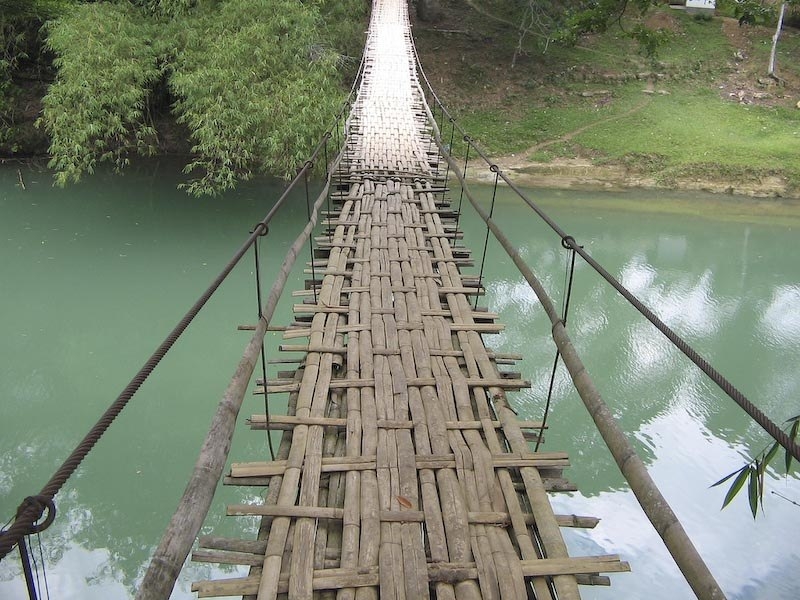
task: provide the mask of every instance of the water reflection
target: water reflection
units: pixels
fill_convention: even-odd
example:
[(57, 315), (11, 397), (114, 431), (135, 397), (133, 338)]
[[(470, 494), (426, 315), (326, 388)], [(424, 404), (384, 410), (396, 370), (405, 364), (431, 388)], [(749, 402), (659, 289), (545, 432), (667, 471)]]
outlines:
[(764, 310), (760, 323), (768, 342), (775, 346), (782, 346), (797, 345), (800, 340), (800, 286), (794, 285), (783, 285), (773, 289), (772, 296)]
[[(71, 533), (42, 534), (41, 553), (38, 540), (31, 538), (30, 549), (38, 571), (38, 580), (43, 591), (45, 582), (53, 597), (65, 600), (102, 600), (132, 598), (147, 566), (146, 562), (131, 567), (118, 551), (77, 542), (73, 534), (84, 531), (73, 524), (67, 527)], [(218, 565), (190, 562), (183, 568), (170, 599), (175, 600), (188, 600), (196, 598), (196, 594), (190, 591), (193, 581), (247, 576), (248, 567)], [(28, 598), (19, 560), (4, 560), (0, 565), (0, 598)], [(149, 556), (154, 550), (151, 546), (140, 549)]]
[[(139, 364), (207, 280), (209, 274), (264, 212), (254, 197), (201, 203), (174, 192), (171, 181), (118, 180), (67, 192), (30, 184), (26, 195), (9, 193), (17, 174), (9, 171), (7, 185), (0, 187), (0, 253), (25, 259), (0, 262), (0, 422), (15, 424), (0, 440), (0, 512), (7, 518), (21, 498), (36, 490), (131, 375), (130, 364)], [(799, 563), (794, 536), (800, 508), (768, 496), (766, 514), (753, 524), (745, 498), (719, 513), (725, 489), (707, 487), (767, 444), (765, 435), (579, 260), (568, 327), (589, 371), (732, 600), (800, 598)], [(748, 394), (761, 408), (779, 420), (800, 412), (800, 318), (800, 265), (787, 249), (796, 236), (787, 229), (595, 209), (590, 194), (553, 194), (549, 208), (566, 229)], [(51, 585), (60, 598), (128, 598), (181, 492), (210, 415), (245, 343), (234, 327), (253, 318), (252, 281), (246, 271), (231, 293), (209, 305), (213, 327), (200, 322), (148, 387), (58, 501), (62, 516), (45, 537)], [(618, 552), (633, 565), (634, 573), (615, 575), (612, 589), (585, 589), (583, 598), (683, 598), (691, 596), (655, 533), (645, 520), (562, 368), (557, 374), (546, 450), (568, 450), (574, 465), (566, 472), (582, 493), (556, 497), (560, 512), (595, 515), (604, 519), (596, 530), (569, 534), (575, 554)], [(554, 352), (549, 323), (533, 294), (495, 243), (489, 243), (486, 302), (507, 326), (503, 334), (485, 338), (495, 349), (525, 355), (519, 369), (534, 387), (511, 397), (522, 418), (538, 420), (543, 409)], [(495, 217), (533, 266), (558, 305), (563, 299), (567, 256), (553, 236), (500, 193)], [(223, 519), (224, 504), (250, 501), (252, 494), (220, 489), (208, 526), (218, 535), (250, 536), (254, 521)], [(263, 437), (239, 433), (231, 456), (238, 460), (264, 460)], [(18, 598), (15, 560), (0, 563), (0, 598)], [(800, 502), (800, 480), (770, 475), (770, 487)], [(209, 577), (211, 566), (191, 564), (175, 597), (189, 598), (189, 581)], [(293, 219), (272, 230), (284, 246), (302, 221), (306, 206), (299, 204)], [(468, 216), (463, 223), (469, 247), (479, 248), (484, 229)], [(290, 296), (276, 322), (290, 321)], [(302, 274), (288, 288), (302, 288)]]
[[(690, 536), (730, 599), (748, 599), (792, 600), (797, 598), (798, 585), (793, 575), (800, 561), (800, 553), (793, 535), (766, 536), (764, 530), (798, 521), (796, 509), (787, 503), (772, 503), (766, 516), (755, 522), (747, 516), (746, 498), (736, 499), (732, 508), (722, 512), (717, 510), (726, 491), (718, 488), (708, 489), (708, 482), (718, 474), (714, 465), (736, 462), (742, 449), (732, 448), (698, 425), (695, 416), (680, 406), (648, 422), (637, 436), (651, 446), (656, 459), (649, 465), (650, 472), (662, 488), (668, 489), (667, 498)], [(592, 498), (579, 494), (556, 498), (557, 509), (595, 515), (603, 519), (595, 530), (569, 532), (568, 543), (573, 553), (585, 555), (594, 552), (619, 554), (631, 561), (634, 572), (643, 576), (614, 575), (611, 590), (595, 588), (584, 590), (583, 598), (642, 598), (665, 600), (692, 596), (660, 539), (647, 521), (631, 491), (603, 491)], [(797, 478), (784, 483), (772, 476), (771, 485), (781, 489), (798, 488)], [(658, 577), (658, 585), (653, 585), (653, 576)]]
[[(730, 599), (788, 600), (800, 597), (800, 556), (793, 533), (800, 522), (800, 509), (774, 495), (766, 498), (766, 512), (754, 523), (744, 495), (723, 512), (719, 510), (727, 489), (708, 486), (769, 446), (769, 438), (676, 349), (579, 261), (568, 328), (589, 372)], [(800, 376), (797, 371), (800, 355), (800, 264), (783, 249), (793, 243), (790, 228), (731, 224), (620, 212), (605, 213), (598, 221), (589, 196), (578, 207), (562, 204), (563, 193), (546, 207), (559, 223), (673, 329), (683, 336), (766, 412), (778, 421), (800, 412)], [(619, 553), (633, 564), (633, 573), (614, 575), (611, 589), (583, 589), (583, 598), (681, 598), (693, 596), (615, 466), (563, 371), (558, 375), (546, 448), (568, 448), (573, 464), (566, 475), (578, 485), (582, 493), (556, 499), (561, 511), (602, 516), (601, 526), (591, 532), (570, 532), (570, 543), (575, 554)], [(549, 324), (534, 301), (525, 299), (526, 285), (513, 270), (492, 270), (487, 301), (506, 323), (518, 323), (493, 342), (498, 349), (524, 352), (523, 373), (534, 381), (533, 389), (513, 397), (521, 415), (532, 419), (541, 417), (552, 358)], [(519, 249), (523, 250), (556, 303), (562, 300), (567, 253), (552, 249), (559, 241), (525, 215), (528, 211), (505, 196), (494, 216)], [(800, 503), (800, 479), (770, 470), (767, 486)], [(547, 205), (546, 193), (537, 191), (535, 196)], [(517, 322), (523, 312), (531, 321)]]

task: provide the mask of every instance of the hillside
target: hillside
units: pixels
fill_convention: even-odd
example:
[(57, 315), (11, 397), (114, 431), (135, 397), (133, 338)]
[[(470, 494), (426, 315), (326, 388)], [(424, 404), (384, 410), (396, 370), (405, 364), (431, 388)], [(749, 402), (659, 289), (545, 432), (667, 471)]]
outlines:
[(638, 19), (627, 17), (601, 35), (584, 36), (573, 49), (545, 43), (533, 34), (520, 41), (516, 30), (481, 3), (481, 13), (461, 0), (444, 0), (441, 20), (435, 23), (415, 23), (415, 36), (423, 65), (438, 94), (462, 124), (516, 179), (539, 186), (616, 188), (629, 187), (698, 189), (762, 196), (800, 196), (800, 31), (785, 26), (778, 48), (777, 80), (766, 75), (773, 28), (740, 25), (731, 17), (700, 18), (666, 6), (651, 11), (644, 20), (648, 26), (664, 31), (667, 41), (654, 58), (647, 58), (626, 34)]

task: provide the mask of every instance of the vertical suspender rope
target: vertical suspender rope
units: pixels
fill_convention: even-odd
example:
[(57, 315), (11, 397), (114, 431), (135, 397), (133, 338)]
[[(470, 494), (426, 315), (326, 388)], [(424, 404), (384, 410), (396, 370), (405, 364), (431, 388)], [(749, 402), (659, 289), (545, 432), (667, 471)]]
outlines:
[[(260, 352), (260, 359), (263, 385), (266, 428), (265, 432), (268, 444), (271, 460), (275, 461), (275, 456), (271, 434), (271, 424), (269, 402), (268, 384), (266, 362), (266, 354), (265, 345), (262, 340)], [(256, 292), (258, 308), (258, 315), (259, 321), (264, 318), (260, 272), (259, 246), (260, 238), (266, 235), (268, 231), (267, 226), (260, 222), (255, 229), (259, 231), (259, 236), (253, 245), (254, 250), (255, 270)]]
[[(330, 175), (328, 157), (328, 140), (326, 140), (324, 147), (325, 175), (326, 182), (330, 179)], [(331, 206), (331, 190), (328, 186), (327, 201), (327, 219), (330, 220), (332, 215)], [(328, 227), (329, 243), (332, 242), (333, 231), (331, 230), (329, 222)], [(339, 119), (337, 117), (335, 126), (338, 130)]]
[[(561, 320), (564, 326), (566, 326), (574, 275), (574, 271), (576, 254), (574, 250), (564, 245), (568, 249), (569, 263), (565, 266), (564, 299), (562, 309), (562, 316)], [(546, 428), (550, 409), (556, 374), (560, 356), (560, 352), (557, 347), (552, 369), (540, 432), (535, 445), (534, 452), (538, 451), (543, 440), (544, 432)]]
[(49, 583), (48, 584), (46, 565), (41, 539), (41, 533), (37, 532), (36, 536), (39, 553), (40, 561), (42, 568), (42, 578), (44, 585), (45, 595), (48, 600), (50, 600)]
[[(463, 139), (466, 145), (463, 173), (463, 177), (466, 178), (469, 160), (470, 148), (470, 137), (465, 135)], [(462, 212), (462, 208), (464, 193), (464, 187), (462, 183), (460, 192), (458, 206), (456, 222), (456, 229), (458, 229), (460, 225), (460, 220)], [(456, 245), (457, 238), (453, 238), (454, 246)]]
[[(452, 150), (452, 145), (454, 140), (455, 128), (455, 122), (453, 118), (449, 116), (449, 120), (452, 126), (451, 129), (450, 143), (449, 141), (448, 151)], [(450, 164), (446, 160), (446, 171), (444, 181), (444, 187), (446, 187), (450, 172)], [(443, 195), (446, 192), (442, 191)]]
[[(474, 307), (477, 311), (478, 304), (479, 292), (482, 284), (482, 280), (488, 246), (489, 235), (490, 231), (488, 225), (487, 225), (479, 275), (478, 282), (478, 286), (476, 290)], [(495, 172), (495, 180), (494, 184), (491, 204), (490, 208), (489, 217), (491, 219), (493, 214), (496, 198), (498, 182), (498, 176), (499, 168), (494, 163), (490, 167), (490, 171)]]
[[(317, 285), (314, 253), (313, 238), (313, 234), (308, 237), (309, 244), (312, 276), (311, 290), (312, 288), (315, 305), (318, 303), (317, 290)], [(310, 222), (311, 219), (311, 211), (308, 181), (308, 172), (314, 165), (309, 161), (305, 164), (309, 167), (305, 171), (304, 183), (307, 213), (307, 217)]]

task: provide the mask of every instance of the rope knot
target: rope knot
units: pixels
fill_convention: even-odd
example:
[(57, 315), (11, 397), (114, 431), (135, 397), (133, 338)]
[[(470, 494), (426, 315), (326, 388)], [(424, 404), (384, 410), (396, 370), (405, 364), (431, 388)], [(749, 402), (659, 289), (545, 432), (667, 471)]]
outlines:
[(254, 233), (258, 232), (258, 235), (263, 237), (267, 235), (269, 231), (268, 226), (264, 222), (260, 222), (255, 225), (253, 229), (250, 233)]
[[(27, 534), (39, 533), (47, 529), (54, 522), (56, 514), (56, 509), (53, 499), (43, 495), (37, 495), (35, 496), (29, 496), (24, 499), (20, 505), (17, 512), (17, 518), (27, 511), (28, 507), (32, 507), (36, 510)], [(44, 514), (44, 519), (40, 520)]]

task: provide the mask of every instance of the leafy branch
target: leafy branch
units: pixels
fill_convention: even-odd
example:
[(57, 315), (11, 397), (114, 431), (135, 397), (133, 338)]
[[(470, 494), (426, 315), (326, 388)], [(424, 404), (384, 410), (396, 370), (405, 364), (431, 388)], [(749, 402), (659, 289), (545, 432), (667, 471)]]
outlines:
[[(747, 483), (748, 496), (751, 512), (755, 520), (760, 504), (763, 512), (763, 498), (765, 487), (765, 476), (766, 468), (777, 455), (780, 448), (779, 442), (775, 442), (771, 447), (766, 448), (756, 457), (739, 469), (732, 472), (710, 486), (715, 487), (733, 479), (723, 502), (722, 510), (744, 489), (745, 483)], [(800, 423), (800, 414), (786, 420), (787, 427), (791, 424), (789, 436), (792, 440), (797, 440)], [(792, 467), (792, 456), (787, 449), (784, 459), (785, 473), (789, 473)]]

